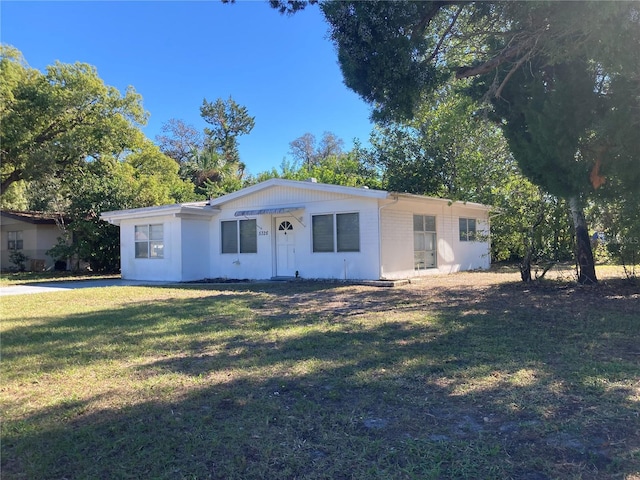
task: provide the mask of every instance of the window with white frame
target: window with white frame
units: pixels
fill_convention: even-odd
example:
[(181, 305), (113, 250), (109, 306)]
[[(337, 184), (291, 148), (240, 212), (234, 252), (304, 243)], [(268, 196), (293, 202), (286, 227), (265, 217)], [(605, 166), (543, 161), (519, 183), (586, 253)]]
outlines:
[(243, 253), (257, 253), (257, 224), (255, 219), (223, 221), (221, 221), (221, 234), (222, 254), (228, 253), (232, 254)]
[(413, 222), (414, 246), (414, 269), (419, 270), (436, 267), (437, 252), (436, 221), (436, 216), (418, 215), (413, 215)]
[(459, 218), (459, 237), (460, 241), (475, 241), (476, 237), (476, 220), (468, 218)]
[(8, 250), (23, 250), (23, 231), (8, 231), (8, 244), (7, 246)]
[(149, 224), (145, 225), (135, 225), (135, 258), (151, 258), (160, 259), (164, 257), (163, 224)]
[(312, 234), (313, 252), (360, 252), (359, 213), (340, 213), (338, 214), (325, 214), (312, 216)]

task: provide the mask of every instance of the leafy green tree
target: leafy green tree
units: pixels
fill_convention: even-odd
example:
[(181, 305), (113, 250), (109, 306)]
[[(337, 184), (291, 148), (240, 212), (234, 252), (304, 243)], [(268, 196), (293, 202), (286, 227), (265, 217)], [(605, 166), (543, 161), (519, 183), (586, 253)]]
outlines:
[(213, 149), (223, 156), (225, 161), (232, 164), (240, 162), (237, 137), (251, 132), (255, 124), (255, 117), (250, 116), (246, 107), (240, 105), (230, 97), (226, 101), (218, 98), (214, 103), (208, 102), (205, 98), (200, 109), (202, 118), (212, 127), (204, 129), (205, 137), (205, 147), (209, 149)]
[(137, 202), (140, 206), (149, 206), (190, 201), (195, 200), (194, 186), (191, 182), (181, 179), (179, 175), (179, 167), (173, 159), (161, 152), (159, 147), (146, 138), (141, 140), (141, 144), (128, 154), (123, 161), (127, 165), (132, 166), (135, 183)]
[(487, 119), (479, 103), (448, 85), (434, 97), (426, 100), (417, 110), (413, 120), (387, 122), (378, 126), (372, 137), (370, 150), (371, 162), (379, 166), (383, 173), (383, 186), (388, 190), (430, 195), (464, 201), (474, 201), (496, 206), (492, 216), (492, 257), (493, 261), (518, 260), (523, 281), (532, 280), (532, 265), (544, 264), (547, 269), (560, 259), (566, 259), (567, 247), (571, 253), (571, 238), (567, 233), (566, 205), (534, 185), (522, 175), (499, 128)]
[(227, 161), (225, 157), (213, 148), (205, 148), (193, 151), (189, 161), (183, 165), (183, 172), (190, 177), (196, 188), (196, 193), (207, 198), (214, 198), (224, 194), (233, 192), (242, 188), (242, 181), (244, 173), (244, 166), (241, 162)]
[(0, 125), (1, 142), (0, 153), (1, 193), (16, 182), (38, 180), (49, 176), (62, 177), (71, 169), (90, 159), (94, 159), (104, 155), (120, 155), (134, 142), (139, 131), (138, 126), (146, 122), (146, 115), (141, 104), (141, 97), (130, 87), (123, 96), (116, 88), (107, 86), (99, 77), (95, 68), (84, 63), (66, 64), (58, 62), (47, 68), (44, 74), (27, 66), (21, 54), (14, 48), (2, 44), (0, 58), (0, 111), (2, 118)]
[[(355, 147), (348, 153), (330, 154), (324, 157), (320, 154), (323, 150), (316, 150), (314, 145), (314, 155), (319, 152), (312, 165), (298, 162), (284, 160), (280, 166), (280, 171), (274, 168), (270, 171), (263, 172), (254, 177), (248, 178), (246, 183), (247, 185), (260, 182), (272, 178), (282, 178), (294, 180), (306, 180), (314, 177), (318, 182), (337, 185), (376, 188), (381, 188), (381, 183), (379, 169), (369, 162), (369, 153), (356, 142)], [(342, 141), (331, 134), (332, 141), (336, 145), (342, 145)], [(330, 137), (325, 134), (325, 139)]]
[[(638, 127), (639, 87), (636, 80), (640, 72), (640, 16), (638, 3), (630, 2), (350, 2), (328, 1), (320, 5), (329, 23), (346, 84), (375, 106), (374, 116), (379, 119), (412, 117), (425, 94), (436, 91), (454, 75), (457, 79), (474, 78), (471, 96), (490, 99), (497, 119), (523, 172), (547, 191), (567, 199), (573, 212), (580, 283), (597, 282), (583, 211), (586, 199), (621, 159), (628, 159), (628, 142), (610, 134), (616, 125), (626, 132)], [(636, 179), (640, 166), (626, 161)], [(277, 2), (291, 10), (300, 8), (289, 3)], [(562, 105), (577, 111), (561, 111)], [(556, 117), (561, 112), (562, 124)]]
[(182, 202), (194, 200), (195, 196), (192, 183), (181, 180), (178, 174), (178, 166), (175, 161), (160, 152), (158, 148), (145, 138), (123, 161), (111, 156), (104, 156), (92, 162), (88, 162), (70, 172), (66, 180), (69, 203), (64, 213), (65, 223), (61, 224), (62, 230), (59, 242), (49, 253), (52, 257), (61, 259), (74, 258), (88, 262), (93, 271), (117, 271), (119, 267), (119, 228), (100, 220), (100, 214), (105, 211), (135, 208)]

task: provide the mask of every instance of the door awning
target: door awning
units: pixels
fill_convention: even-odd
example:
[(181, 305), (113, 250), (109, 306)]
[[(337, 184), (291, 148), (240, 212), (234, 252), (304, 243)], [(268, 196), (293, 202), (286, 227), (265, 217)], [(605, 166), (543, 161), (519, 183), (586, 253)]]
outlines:
[(234, 216), (238, 217), (247, 216), (253, 216), (267, 214), (281, 214), (290, 213), (294, 211), (304, 209), (304, 206), (296, 206), (292, 207), (272, 208), (268, 208), (249, 210), (240, 210), (235, 212)]

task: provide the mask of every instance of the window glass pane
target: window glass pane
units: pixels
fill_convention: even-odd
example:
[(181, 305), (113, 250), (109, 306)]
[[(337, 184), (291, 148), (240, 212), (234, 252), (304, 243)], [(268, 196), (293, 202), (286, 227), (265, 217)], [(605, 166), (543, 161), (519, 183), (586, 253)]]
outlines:
[(135, 241), (144, 241), (148, 240), (148, 230), (149, 226), (147, 225), (142, 225), (138, 226), (135, 226)]
[(350, 213), (348, 214), (337, 214), (336, 217), (337, 241), (337, 251), (342, 252), (357, 252), (360, 250), (359, 245), (359, 213)]
[(221, 233), (222, 249), (222, 253), (238, 253), (237, 236), (237, 221), (222, 221), (221, 224)]
[(436, 217), (434, 216), (426, 216), (424, 217), (425, 223), (424, 231), (435, 232), (436, 230)]
[(257, 253), (257, 240), (256, 219), (252, 219), (248, 220), (240, 220), (240, 253)]
[(425, 250), (435, 250), (436, 248), (435, 242), (436, 238), (436, 237), (435, 233), (426, 233), (424, 234), (425, 240)]
[(334, 252), (333, 237), (333, 215), (316, 215), (312, 217), (313, 252)]
[(413, 218), (413, 228), (414, 232), (420, 232), (424, 230), (424, 220), (422, 215), (414, 215)]
[(474, 219), (468, 219), (468, 240), (471, 241), (475, 240), (476, 228), (476, 220)]
[(414, 269), (418, 270), (427, 268), (426, 267), (426, 252), (422, 251), (418, 251), (414, 252)]
[(414, 232), (414, 251), (422, 251), (426, 249), (425, 246), (425, 240), (424, 233), (420, 232)]
[(465, 218), (460, 218), (459, 221), (459, 229), (460, 241), (467, 241), (467, 219)]
[(148, 258), (148, 243), (146, 242), (135, 242), (135, 258)]
[(152, 241), (150, 242), (149, 243), (150, 257), (153, 258), (163, 258), (163, 242), (161, 241)]
[(158, 224), (156, 225), (149, 225), (149, 239), (152, 240), (163, 240), (163, 226), (162, 224)]

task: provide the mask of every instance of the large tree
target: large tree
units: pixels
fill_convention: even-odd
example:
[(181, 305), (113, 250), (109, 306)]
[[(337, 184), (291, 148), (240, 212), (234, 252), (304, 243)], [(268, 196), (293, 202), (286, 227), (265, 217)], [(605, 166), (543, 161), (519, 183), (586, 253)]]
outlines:
[(238, 142), (237, 137), (246, 134), (250, 133), (255, 125), (255, 117), (250, 116), (246, 107), (239, 104), (230, 97), (227, 100), (219, 99), (212, 103), (204, 99), (200, 109), (202, 118), (211, 126), (204, 129), (206, 148), (211, 148), (217, 151), (223, 156), (225, 161), (229, 163), (240, 163), (240, 158), (238, 148)]
[(139, 134), (139, 126), (146, 121), (146, 114), (142, 108), (141, 97), (130, 87), (123, 96), (116, 88), (105, 85), (94, 67), (83, 63), (68, 64), (57, 62), (47, 68), (45, 73), (29, 67), (18, 50), (2, 44), (0, 56), (0, 114), (2, 118), (0, 129), (1, 193), (16, 182), (40, 180), (47, 177), (63, 177), (68, 170), (83, 163), (88, 159), (96, 159), (103, 155), (121, 155)]
[[(635, 152), (630, 153), (627, 135), (638, 136), (640, 101), (640, 10), (637, 2), (418, 2), (408, 1), (388, 2), (326, 1), (321, 7), (329, 24), (346, 84), (374, 106), (374, 119), (385, 120), (412, 116), (423, 98), (454, 78), (474, 78), (470, 95), (489, 100), (494, 109), (494, 117), (499, 123), (523, 172), (544, 189), (569, 200), (574, 218), (580, 283), (596, 283), (595, 270), (583, 210), (586, 198), (623, 164), (629, 178), (638, 178), (640, 166)], [(299, 8), (304, 2), (271, 2), (290, 12)], [(568, 112), (561, 108), (577, 109)]]
[(181, 165), (186, 163), (191, 160), (193, 152), (200, 150), (204, 147), (204, 139), (202, 134), (193, 126), (180, 119), (172, 118), (161, 126), (161, 134), (156, 136), (156, 141), (161, 151), (166, 155), (172, 158)]
[(309, 172), (315, 166), (324, 160), (332, 156), (340, 156), (343, 152), (344, 141), (331, 132), (325, 131), (319, 143), (316, 142), (316, 138), (312, 133), (307, 133), (290, 142), (290, 152), (296, 161), (301, 165), (305, 166)]

